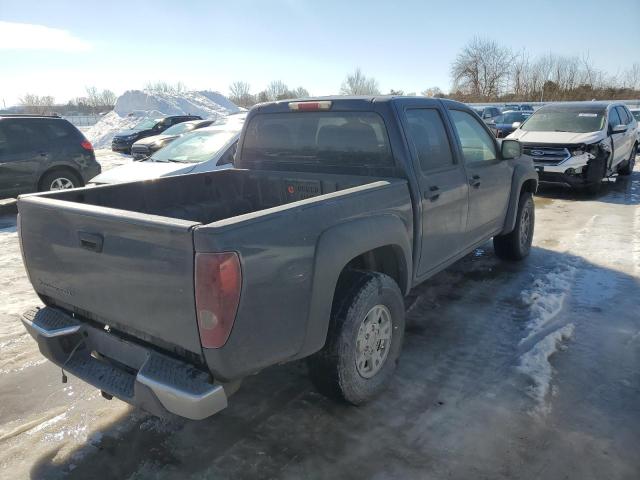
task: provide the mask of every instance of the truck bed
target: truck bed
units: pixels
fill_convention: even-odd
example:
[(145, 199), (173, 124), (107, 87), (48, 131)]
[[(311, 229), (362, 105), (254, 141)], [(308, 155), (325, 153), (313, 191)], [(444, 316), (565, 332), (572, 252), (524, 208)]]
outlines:
[(231, 169), (221, 171), (164, 178), (157, 180), (96, 187), (91, 189), (58, 192), (47, 194), (47, 198), (159, 216), (207, 224), (239, 215), (255, 212), (297, 201), (373, 182), (374, 178), (359, 176), (337, 175), (318, 175), (311, 173), (296, 173)]
[[(134, 337), (181, 356), (204, 362), (197, 326), (194, 296), (194, 252), (228, 251), (227, 242), (240, 236), (240, 242), (230, 248), (240, 253), (250, 283), (257, 278), (248, 259), (256, 250), (256, 239), (246, 234), (247, 229), (233, 227), (253, 225), (249, 230), (265, 239), (260, 248), (274, 255), (294, 237), (290, 234), (281, 239), (281, 232), (269, 234), (282, 222), (271, 220), (271, 228), (255, 227), (255, 222), (265, 225), (264, 219), (287, 218), (288, 228), (295, 228), (301, 209), (320, 204), (334, 211), (332, 196), (342, 198), (390, 184), (372, 177), (232, 169), (139, 182), (23, 196), (19, 198), (20, 232), (26, 267), (34, 288), (47, 305), (62, 308), (78, 317)], [(299, 232), (312, 247), (322, 231), (322, 224), (309, 218), (310, 225)], [(281, 354), (289, 356), (296, 345), (291, 345)], [(283, 216), (286, 211), (297, 208), (298, 214)], [(338, 220), (332, 212), (331, 222)]]

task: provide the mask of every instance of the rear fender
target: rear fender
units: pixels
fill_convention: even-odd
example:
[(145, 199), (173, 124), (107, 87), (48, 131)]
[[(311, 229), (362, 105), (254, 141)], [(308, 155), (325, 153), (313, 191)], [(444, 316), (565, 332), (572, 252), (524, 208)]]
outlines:
[(366, 252), (384, 246), (392, 246), (398, 261), (400, 274), (400, 288), (405, 294), (411, 286), (412, 260), (410, 241), (407, 226), (398, 216), (389, 214), (353, 220), (328, 229), (320, 237), (317, 244), (314, 268), (312, 293), (305, 341), (297, 357), (304, 357), (322, 348), (326, 339), (334, 295), (338, 279), (345, 266), (353, 259)]

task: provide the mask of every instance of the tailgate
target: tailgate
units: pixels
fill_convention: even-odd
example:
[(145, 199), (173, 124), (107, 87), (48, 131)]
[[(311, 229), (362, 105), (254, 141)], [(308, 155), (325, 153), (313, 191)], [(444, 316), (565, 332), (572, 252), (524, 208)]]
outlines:
[(160, 340), (170, 347), (176, 346), (200, 354), (201, 350), (195, 315), (193, 261), (193, 227), (199, 223), (58, 200), (39, 196), (27, 196), (18, 200), (20, 235), (27, 272), (35, 290), (44, 297), (45, 303), (57, 305), (94, 320), (148, 341)]

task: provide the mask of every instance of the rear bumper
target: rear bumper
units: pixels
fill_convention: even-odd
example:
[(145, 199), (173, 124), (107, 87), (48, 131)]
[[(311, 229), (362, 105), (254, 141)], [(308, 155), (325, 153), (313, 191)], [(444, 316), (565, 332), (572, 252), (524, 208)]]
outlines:
[(51, 361), (73, 375), (109, 394), (158, 416), (176, 415), (195, 420), (204, 419), (227, 407), (227, 395), (222, 385), (211, 383), (209, 374), (189, 364), (165, 355), (139, 344), (128, 341), (104, 330), (79, 321), (61, 310), (49, 307), (27, 311), (22, 318), (25, 327), (37, 342), (41, 353)]
[(112, 151), (119, 152), (124, 152), (129, 153), (131, 150), (132, 146), (134, 142), (116, 141), (115, 138), (112, 142), (111, 147)]
[(141, 160), (149, 157), (152, 153), (149, 149), (145, 148), (144, 149), (137, 147), (132, 147), (131, 149), (131, 153), (132, 157), (136, 160)]

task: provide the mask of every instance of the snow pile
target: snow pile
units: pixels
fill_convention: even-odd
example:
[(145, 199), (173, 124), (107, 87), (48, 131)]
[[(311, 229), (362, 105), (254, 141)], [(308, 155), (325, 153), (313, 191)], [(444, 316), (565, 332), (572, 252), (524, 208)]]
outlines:
[(535, 344), (530, 350), (521, 356), (520, 362), (518, 370), (531, 378), (534, 383), (529, 389), (529, 393), (536, 401), (538, 405), (537, 412), (544, 413), (548, 411), (548, 407), (545, 407), (545, 400), (549, 394), (552, 377), (552, 367), (548, 359), (557, 351), (560, 344), (572, 337), (575, 328), (573, 322), (561, 328), (554, 331)]
[(103, 118), (85, 132), (85, 136), (93, 145), (97, 149), (110, 147), (113, 136), (119, 131), (133, 128), (135, 125), (148, 116), (152, 116), (162, 117), (163, 115), (159, 112), (138, 112), (140, 115), (121, 116), (114, 111), (103, 116)]
[(136, 111), (156, 111), (161, 112), (165, 115), (181, 115), (185, 114), (198, 115), (204, 118), (216, 118), (241, 111), (238, 107), (220, 93), (208, 91), (196, 91), (180, 93), (151, 93), (135, 90), (126, 92), (117, 99), (114, 111), (122, 117)]
[(535, 279), (530, 290), (526, 290), (522, 292), (521, 297), (524, 304), (530, 307), (530, 319), (527, 326), (528, 333), (526, 337), (521, 340), (521, 344), (532, 338), (548, 325), (558, 314), (562, 309), (566, 298), (572, 287), (577, 268), (574, 262), (566, 262), (540, 278)]
[(204, 118), (217, 118), (242, 111), (242, 110), (221, 94), (209, 91), (195, 91), (178, 94), (168, 93), (151, 93), (135, 90), (126, 92), (118, 98), (114, 110), (106, 115), (97, 123), (85, 132), (85, 136), (93, 145), (97, 149), (110, 147), (113, 136), (119, 131), (133, 128), (137, 124), (146, 118), (159, 118), (170, 115), (183, 115), (187, 114), (198, 115)]

